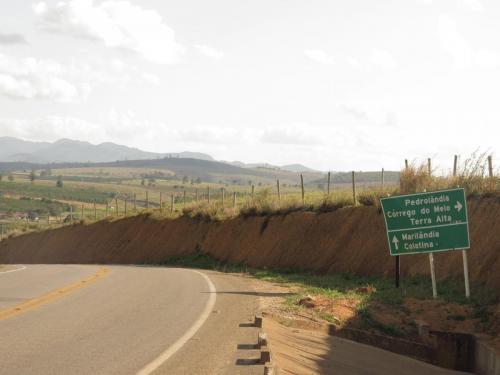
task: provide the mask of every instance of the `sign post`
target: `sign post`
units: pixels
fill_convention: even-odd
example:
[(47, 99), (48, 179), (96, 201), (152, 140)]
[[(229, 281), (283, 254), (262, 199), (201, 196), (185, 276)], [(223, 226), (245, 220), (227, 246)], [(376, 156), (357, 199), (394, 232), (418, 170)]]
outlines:
[(469, 297), (470, 293), (469, 287), (467, 258), (465, 250), (470, 248), (468, 219), (464, 188), (457, 188), (445, 190), (381, 198), (381, 204), (386, 226), (389, 249), (392, 256), (423, 253), (429, 253), (433, 288), (433, 296), (437, 295), (435, 284), (434, 263), (432, 253), (436, 252), (454, 250), (463, 250), (464, 270), (466, 296)]

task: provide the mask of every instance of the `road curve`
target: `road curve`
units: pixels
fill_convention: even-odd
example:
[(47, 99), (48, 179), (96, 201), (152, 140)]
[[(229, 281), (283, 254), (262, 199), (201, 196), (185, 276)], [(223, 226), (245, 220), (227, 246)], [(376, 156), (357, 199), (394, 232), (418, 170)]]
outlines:
[[(257, 335), (253, 330), (239, 327), (251, 314), (255, 305), (246, 292), (239, 293), (237, 283), (220, 278), (214, 282), (230, 293), (214, 306), (216, 292), (207, 277), (194, 270), (153, 267), (111, 266), (107, 276), (33, 309), (0, 321), (0, 374), (164, 374), (252, 374), (263, 373), (259, 366), (237, 366), (237, 355), (250, 355), (255, 353), (238, 353), (237, 346)], [(100, 266), (30, 265), (21, 271), (0, 275), (0, 311), (72, 283), (96, 273)], [(225, 330), (224, 338), (220, 338), (221, 329)]]

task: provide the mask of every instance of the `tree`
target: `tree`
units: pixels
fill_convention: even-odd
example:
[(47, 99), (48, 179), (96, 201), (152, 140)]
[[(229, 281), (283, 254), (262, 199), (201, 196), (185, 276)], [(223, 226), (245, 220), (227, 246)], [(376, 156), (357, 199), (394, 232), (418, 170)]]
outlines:
[(145, 181), (146, 180), (142, 179), (141, 184), (143, 187), (145, 185)]
[(35, 170), (33, 169), (32, 169), (29, 175), (29, 179), (31, 183), (35, 183), (34, 182), (36, 178)]
[(14, 181), (14, 176), (11, 174), (8, 175), (8, 179), (10, 182)]
[(188, 176), (183, 176), (182, 182), (183, 184), (187, 184), (189, 180)]
[(63, 182), (62, 177), (60, 174), (57, 179), (56, 185), (58, 188), (62, 188), (63, 186)]

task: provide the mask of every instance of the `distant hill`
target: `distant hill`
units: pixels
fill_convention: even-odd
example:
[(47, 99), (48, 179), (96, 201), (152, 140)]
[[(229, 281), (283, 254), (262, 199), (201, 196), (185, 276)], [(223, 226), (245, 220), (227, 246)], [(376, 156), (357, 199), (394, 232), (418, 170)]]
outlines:
[(289, 165), (281, 166), (280, 169), (292, 172), (300, 173), (307, 172), (318, 172), (315, 170), (300, 164), (291, 164)]
[(151, 159), (167, 157), (178, 158), (189, 158), (205, 160), (214, 160), (210, 155), (188, 151), (179, 153), (156, 153), (143, 151), (139, 149), (116, 144), (108, 142), (96, 145), (86, 142), (67, 139), (62, 139), (52, 143), (48, 142), (32, 142), (10, 137), (0, 137), (0, 161), (7, 162), (26, 162), (43, 164), (48, 163), (83, 162), (108, 162), (120, 160), (130, 160)]
[[(324, 184), (326, 180), (326, 173), (314, 170), (300, 164), (292, 164), (279, 167), (266, 163), (247, 164), (239, 162), (225, 162), (215, 161), (210, 155), (192, 152), (172, 153), (153, 153), (112, 143), (104, 143), (96, 145), (86, 142), (63, 139), (52, 143), (48, 142), (31, 142), (9, 137), (0, 137), (0, 172), (4, 174), (12, 172), (49, 169), (94, 168), (122, 168), (145, 169), (145, 174), (159, 171), (170, 176), (181, 179), (185, 176), (191, 179), (199, 178), (204, 182), (220, 182), (233, 184), (248, 185), (253, 184), (258, 185), (275, 186), (277, 178), (284, 185), (298, 186), (300, 182), (299, 173), (303, 174), (305, 184), (310, 186)], [(360, 183), (378, 183), (380, 179), (380, 172), (359, 172), (356, 179)], [(336, 184), (350, 182), (351, 174), (338, 172), (332, 175), (332, 181)], [(399, 172), (386, 171), (385, 178), (386, 182), (396, 182), (399, 178)]]
[(238, 161), (234, 161), (230, 162), (225, 162), (225, 163), (243, 168), (264, 168), (274, 170), (280, 170), (298, 173), (309, 172), (315, 173), (319, 173), (320, 171), (310, 168), (300, 164), (294, 164), (286, 165), (282, 166), (272, 165), (268, 163), (248, 163), (248, 164)]

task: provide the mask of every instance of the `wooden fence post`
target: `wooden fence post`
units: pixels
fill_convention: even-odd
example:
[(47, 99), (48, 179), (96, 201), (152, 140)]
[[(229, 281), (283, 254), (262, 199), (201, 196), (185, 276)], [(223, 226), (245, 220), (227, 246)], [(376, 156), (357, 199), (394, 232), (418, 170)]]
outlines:
[(184, 190), (183, 193), (183, 208), (187, 207), (186, 206), (186, 190)]
[(301, 192), (302, 204), (304, 207), (305, 203), (305, 198), (304, 183), (303, 176), (304, 175), (300, 174), (301, 186)]
[(195, 188), (195, 199), (197, 203), (199, 201), (198, 188)]
[(116, 199), (115, 197), (115, 212), (117, 217), (119, 216), (118, 201), (117, 197)]
[(233, 210), (236, 210), (236, 192), (233, 192), (233, 200), (232, 204), (233, 202), (232, 206), (233, 204)]
[(149, 210), (149, 193), (150, 192), (146, 191), (146, 210)]
[(124, 215), (126, 218), (127, 214), (127, 199), (125, 199), (124, 202)]
[(428, 173), (430, 177), (432, 175), (432, 171), (431, 158), (429, 158), (427, 159), (427, 163)]
[(134, 193), (133, 203), (133, 207), (134, 211), (137, 211), (136, 202), (136, 193)]
[(457, 173), (458, 156), (459, 155), (454, 155), (453, 173), (453, 177), (456, 177)]
[(108, 217), (109, 213), (109, 204), (106, 200), (106, 215), (104, 216)]
[(222, 208), (224, 208), (224, 202), (225, 194), (225, 190), (223, 186), (221, 189), (221, 198)]
[(493, 166), (492, 155), (489, 155), (488, 158), (488, 165), (489, 177), (492, 178), (493, 178)]
[(384, 187), (385, 179), (384, 173), (384, 171), (385, 173), (384, 168), (382, 168), (381, 173), (381, 185), (382, 189)]
[(164, 213), (163, 212), (163, 207), (162, 196), (162, 192), (160, 192), (159, 195), (159, 200), (160, 210), (160, 214)]
[(409, 166), (408, 159), (405, 159), (405, 169), (408, 170)]
[(331, 196), (330, 195), (330, 189), (331, 177), (331, 173), (329, 170), (327, 177), (327, 197)]
[(278, 204), (278, 208), (281, 208), (281, 201), (280, 184), (279, 179), (277, 179), (277, 188)]
[(354, 206), (357, 206), (356, 187), (355, 180), (355, 173), (356, 172), (352, 171), (352, 186), (353, 198)]
[(210, 203), (210, 188), (211, 187), (207, 186), (207, 198), (209, 205)]
[(170, 211), (172, 215), (174, 211), (174, 196), (172, 193), (171, 198), (171, 207)]
[(255, 187), (252, 183), (251, 190), (251, 203), (253, 207), (254, 204), (254, 197)]
[(94, 220), (97, 220), (97, 210), (96, 205), (96, 201), (95, 199), (93, 204), (94, 212)]
[(85, 219), (84, 218), (84, 204), (82, 204), (81, 207), (81, 220)]

